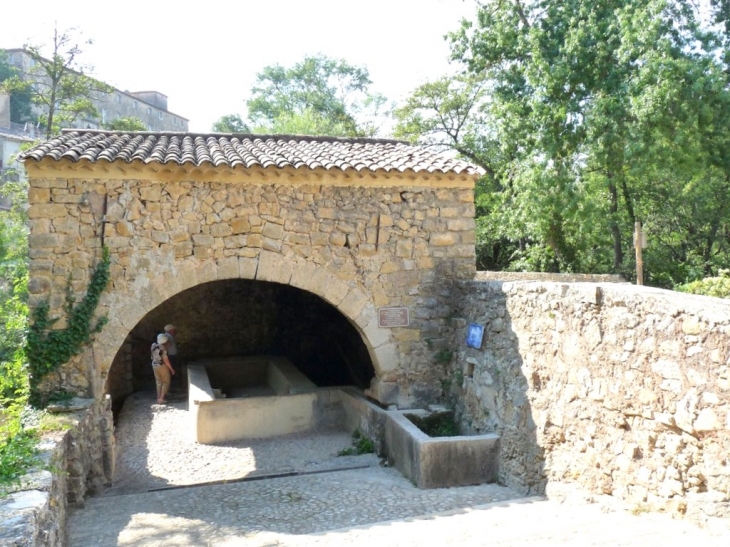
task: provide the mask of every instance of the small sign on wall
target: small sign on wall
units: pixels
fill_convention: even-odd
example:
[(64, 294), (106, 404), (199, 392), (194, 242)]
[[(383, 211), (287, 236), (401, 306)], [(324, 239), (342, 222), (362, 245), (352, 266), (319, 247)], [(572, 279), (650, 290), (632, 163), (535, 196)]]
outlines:
[(380, 308), (378, 311), (378, 326), (383, 328), (406, 327), (410, 325), (408, 308), (404, 307), (391, 307), (389, 308)]
[(473, 348), (480, 349), (482, 344), (484, 332), (484, 326), (477, 324), (469, 324), (467, 328), (467, 332), (466, 341), (467, 346)]

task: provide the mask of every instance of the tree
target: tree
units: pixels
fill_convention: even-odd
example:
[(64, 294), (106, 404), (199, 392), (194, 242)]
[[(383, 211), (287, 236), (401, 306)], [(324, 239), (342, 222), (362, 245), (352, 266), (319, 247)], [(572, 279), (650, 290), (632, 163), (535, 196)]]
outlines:
[(147, 125), (140, 119), (131, 115), (130, 117), (123, 117), (117, 118), (103, 125), (106, 130), (124, 131), (147, 131), (148, 129)]
[[(485, 83), (486, 94), (457, 125), (476, 129), (458, 132), (459, 147), (464, 156), (492, 168), (488, 199), (483, 202), (489, 230), (480, 234), (494, 241), (509, 240), (517, 248), (508, 267), (565, 270), (630, 272), (632, 264), (629, 254), (634, 220), (645, 219), (662, 230), (660, 248), (667, 256), (676, 255), (710, 268), (719, 255), (726, 256), (721, 241), (729, 219), (724, 207), (728, 175), (727, 152), (729, 124), (727, 35), (703, 27), (695, 4), (684, 0), (568, 0), (559, 3), (547, 0), (494, 0), (481, 4), (476, 23), (465, 21), (461, 29), (451, 35), (452, 58), (464, 64), (468, 77)], [(468, 88), (463, 81), (438, 89), (440, 101), (430, 103), (441, 129), (459, 119), (459, 109), (449, 105), (469, 104)], [(666, 210), (667, 196), (709, 197), (709, 206), (681, 208), (682, 215)], [(718, 8), (716, 21), (720, 26), (728, 20)], [(669, 273), (673, 265), (666, 259), (661, 267)]]
[[(31, 98), (29, 93), (20, 91), (10, 93), (10, 121), (16, 123), (23, 123), (33, 120), (31, 105)], [(6, 52), (0, 49), (0, 91), (5, 91), (5, 86), (1, 85), (6, 81), (18, 75), (17, 69), (9, 64)]]
[(256, 127), (256, 132), (259, 133), (263, 132), (276, 134), (297, 135), (322, 135), (348, 137), (359, 136), (352, 132), (350, 127), (342, 123), (339, 123), (325, 117), (311, 109), (307, 109), (301, 112), (283, 113), (266, 125)]
[(490, 117), (486, 112), (488, 105), (488, 95), (485, 81), (477, 76), (458, 75), (453, 77), (443, 77), (435, 81), (426, 83), (418, 87), (407, 100), (405, 104), (394, 111), (396, 122), (393, 136), (422, 144), (455, 150), (464, 157), (485, 169), (490, 176), (494, 174), (494, 154), (489, 152), (496, 143), (486, 143), (490, 135)]
[(455, 151), (462, 157), (484, 169), (486, 175), (476, 183), (475, 198), (477, 222), (477, 265), (478, 269), (495, 270), (508, 268), (512, 257), (517, 249), (517, 244), (501, 234), (501, 218), (496, 214), (504, 208), (500, 201), (505, 195), (501, 185), (505, 178), (501, 172), (514, 152), (509, 150), (510, 142), (499, 139), (498, 115), (492, 111), (493, 105), (488, 81), (478, 75), (461, 74), (454, 76), (445, 76), (417, 87), (403, 105), (394, 111), (396, 122), (393, 136), (424, 145)]
[[(98, 112), (94, 105), (93, 98), (98, 94), (111, 92), (113, 88), (88, 76), (84, 72), (90, 69), (77, 61), (82, 51), (76, 40), (74, 28), (60, 33), (55, 27), (50, 58), (44, 57), (41, 53), (41, 48), (34, 45), (25, 45), (26, 50), (35, 64), (30, 73), (12, 78), (6, 82), (6, 87), (13, 92), (29, 93), (33, 103), (41, 108), (43, 112), (41, 119), (46, 128), (46, 139), (59, 131), (62, 124), (72, 122), (81, 116), (98, 119)], [(90, 40), (85, 44), (91, 44)]]
[(228, 114), (230, 115), (225, 115), (218, 119), (213, 125), (211, 129), (213, 132), (228, 133), (249, 133), (251, 132), (247, 124), (242, 119), (240, 115), (236, 114)]
[(371, 83), (367, 69), (353, 66), (341, 59), (332, 59), (323, 55), (305, 57), (303, 61), (289, 68), (278, 65), (268, 66), (258, 75), (247, 105), (250, 124), (259, 132), (281, 132), (290, 128), (310, 134), (321, 134), (341, 136), (374, 136), (379, 128), (378, 120), (384, 115), (383, 111), (386, 101), (384, 96), (368, 92)]

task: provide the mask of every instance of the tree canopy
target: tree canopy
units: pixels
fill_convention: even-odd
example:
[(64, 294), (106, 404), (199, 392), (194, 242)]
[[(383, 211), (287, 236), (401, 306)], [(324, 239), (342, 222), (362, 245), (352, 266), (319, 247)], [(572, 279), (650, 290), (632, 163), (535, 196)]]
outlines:
[(250, 131), (247, 125), (238, 114), (231, 114), (229, 115), (225, 115), (218, 119), (212, 126), (211, 130), (215, 132), (226, 133), (249, 133)]
[(464, 21), (460, 29), (450, 35), (453, 59), (463, 67), (463, 75), (422, 85), (398, 112), (397, 134), (450, 147), (485, 168), (487, 174), (477, 187), (479, 267), (496, 268), (622, 273), (631, 276), (634, 266), (631, 250), (634, 223), (641, 220), (651, 235), (645, 259), (649, 281), (665, 287), (709, 274), (730, 261), (729, 169), (730, 105), (727, 2), (714, 2), (715, 26), (710, 26), (696, 5), (688, 0), (494, 0), (481, 2), (475, 21)]
[(125, 131), (147, 131), (148, 129), (147, 125), (140, 119), (133, 116), (121, 117), (104, 124), (104, 128), (108, 130)]
[(374, 136), (380, 129), (384, 116), (388, 115), (385, 96), (370, 91), (371, 82), (367, 68), (354, 66), (342, 59), (333, 59), (323, 55), (306, 56), (300, 63), (288, 68), (278, 64), (265, 67), (257, 76), (251, 91), (251, 98), (247, 101), (248, 123), (244, 122), (240, 116), (235, 114), (224, 116), (213, 125), (214, 131), (345, 136), (351, 137)]

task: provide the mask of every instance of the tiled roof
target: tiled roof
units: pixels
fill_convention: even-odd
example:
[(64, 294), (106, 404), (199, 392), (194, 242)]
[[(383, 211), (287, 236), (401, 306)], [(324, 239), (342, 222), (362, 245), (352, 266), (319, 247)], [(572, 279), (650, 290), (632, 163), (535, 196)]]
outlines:
[(20, 159), (40, 161), (44, 159), (98, 162), (141, 162), (148, 164), (210, 165), (244, 169), (273, 167), (280, 168), (341, 170), (445, 173), (481, 175), (481, 169), (428, 148), (393, 140), (276, 135), (228, 134), (203, 134), (160, 132), (129, 132), (90, 130), (65, 130), (62, 134), (25, 152)]

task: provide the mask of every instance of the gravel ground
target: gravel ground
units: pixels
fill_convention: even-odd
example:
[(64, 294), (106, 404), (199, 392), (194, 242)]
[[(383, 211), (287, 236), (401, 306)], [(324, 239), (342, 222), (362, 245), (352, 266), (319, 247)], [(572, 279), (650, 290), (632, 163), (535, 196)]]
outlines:
[(308, 472), (328, 469), (379, 464), (375, 455), (337, 457), (339, 451), (352, 445), (350, 434), (341, 430), (328, 430), (309, 432), (270, 439), (253, 439), (214, 445), (203, 445), (195, 442), (193, 425), (187, 411), (187, 400), (170, 399), (167, 405), (155, 405), (153, 393), (141, 392), (128, 397), (121, 411), (115, 433), (117, 457), (114, 486), (105, 491), (104, 496), (141, 492), (171, 486), (188, 485), (239, 479), (246, 477), (295, 472)]

